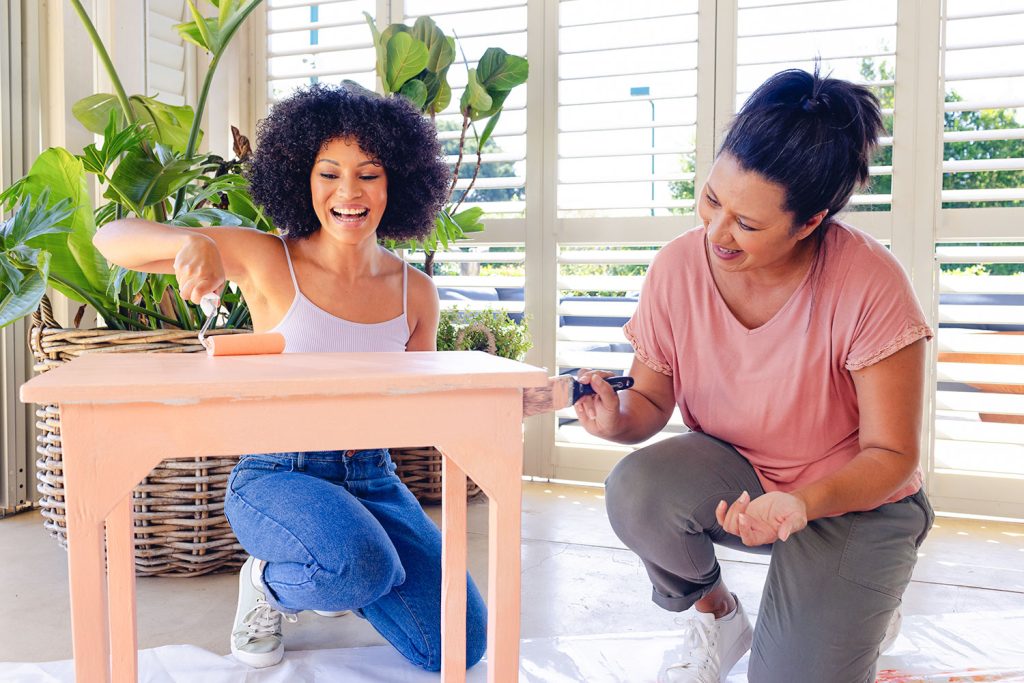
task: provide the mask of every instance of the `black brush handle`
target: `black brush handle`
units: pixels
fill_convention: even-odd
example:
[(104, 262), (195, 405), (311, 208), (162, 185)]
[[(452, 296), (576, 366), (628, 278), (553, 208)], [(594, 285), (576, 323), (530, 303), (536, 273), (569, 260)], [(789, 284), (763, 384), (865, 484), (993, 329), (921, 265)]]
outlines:
[[(619, 391), (631, 388), (634, 384), (634, 379), (629, 376), (614, 376), (603, 379), (616, 391)], [(573, 395), (571, 404), (575, 404), (581, 397), (596, 393), (590, 384), (584, 384), (574, 379)]]

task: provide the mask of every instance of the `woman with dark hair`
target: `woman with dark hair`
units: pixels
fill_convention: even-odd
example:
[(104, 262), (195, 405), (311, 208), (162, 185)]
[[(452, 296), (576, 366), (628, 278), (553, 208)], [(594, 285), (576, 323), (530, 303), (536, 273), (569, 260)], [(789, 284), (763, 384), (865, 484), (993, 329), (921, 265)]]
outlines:
[[(357, 86), (313, 85), (278, 103), (258, 127), (255, 154), (247, 170), (253, 198), (285, 233), (278, 236), (251, 229), (233, 227), (179, 228), (136, 219), (117, 220), (98, 231), (94, 243), (110, 261), (131, 269), (177, 275), (181, 296), (196, 303), (231, 279), (244, 295), (256, 332), (277, 331), (285, 337), (285, 352), (435, 351), (439, 306), (433, 281), (378, 244), (379, 238), (425, 237), (448, 194), (450, 177), (432, 124), (402, 98), (382, 98)], [(230, 476), (224, 510), (241, 545), (252, 555), (243, 566), (230, 651), (241, 661), (258, 668), (277, 664), (283, 656), (281, 618), (308, 609), (330, 617), (353, 609), (413, 663), (432, 672), (440, 669), (441, 545), (440, 532), (397, 476), (387, 449), (244, 455)], [(485, 652), (487, 608), (470, 578), (467, 599), (467, 665), (474, 665)]]
[[(604, 380), (605, 371), (580, 372), (598, 393), (575, 404), (578, 417), (590, 433), (622, 443), (642, 442), (662, 430), (677, 406), (690, 432), (649, 445), (625, 457), (607, 478), (606, 504), (613, 530), (643, 561), (653, 586), (653, 602), (672, 612), (696, 608), (688, 632), (689, 655), (663, 672), (664, 682), (719, 682), (752, 645), (748, 678), (755, 683), (859, 683), (873, 681), (878, 654), (898, 631), (900, 601), (934, 515), (922, 490), (918, 460), (924, 379), (925, 340), (932, 335), (909, 281), (895, 258), (879, 242), (836, 218), (858, 185), (867, 182), (869, 158), (882, 128), (878, 100), (864, 87), (791, 69), (775, 75), (756, 90), (736, 116), (699, 197), (697, 211), (703, 223), (664, 246), (649, 268), (636, 312), (624, 329), (635, 350), (633, 389), (617, 395)], [(755, 630), (722, 578), (715, 544), (772, 554)]]

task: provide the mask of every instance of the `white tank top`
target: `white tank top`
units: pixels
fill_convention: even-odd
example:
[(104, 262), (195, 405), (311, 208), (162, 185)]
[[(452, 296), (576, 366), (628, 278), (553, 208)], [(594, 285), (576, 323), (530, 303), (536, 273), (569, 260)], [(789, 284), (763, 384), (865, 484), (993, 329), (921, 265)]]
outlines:
[(348, 321), (331, 314), (316, 305), (302, 294), (297, 281), (286, 241), (281, 237), (295, 292), (292, 304), (280, 322), (270, 331), (281, 333), (285, 339), (284, 353), (350, 352), (404, 352), (410, 336), (407, 315), (408, 264), (403, 267), (403, 299), (402, 312), (398, 317), (379, 323), (360, 323)]

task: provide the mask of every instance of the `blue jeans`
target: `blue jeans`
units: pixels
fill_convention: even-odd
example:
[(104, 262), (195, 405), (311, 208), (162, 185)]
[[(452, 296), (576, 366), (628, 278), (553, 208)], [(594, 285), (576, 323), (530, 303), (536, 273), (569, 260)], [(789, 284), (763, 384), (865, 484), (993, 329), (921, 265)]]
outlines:
[[(441, 670), (440, 614), (441, 610), (441, 533), (397, 475), (387, 449), (250, 455), (243, 457), (230, 475), (224, 511), (241, 545), (254, 557), (267, 561), (262, 579), (269, 590), (268, 602), (286, 614), (311, 609), (326, 611), (352, 610), (364, 618), (408, 660), (429, 672)], [(472, 579), (467, 577), (466, 666), (473, 666), (486, 650), (486, 607)]]

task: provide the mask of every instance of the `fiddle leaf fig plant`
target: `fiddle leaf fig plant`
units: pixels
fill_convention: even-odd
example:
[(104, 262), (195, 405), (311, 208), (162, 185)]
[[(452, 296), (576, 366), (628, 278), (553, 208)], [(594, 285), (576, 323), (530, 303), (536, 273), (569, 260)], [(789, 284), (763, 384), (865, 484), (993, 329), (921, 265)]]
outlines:
[[(512, 90), (527, 81), (529, 64), (526, 59), (493, 47), (484, 52), (475, 68), (467, 68), (468, 82), (458, 106), (462, 117), (457, 157), (453, 171), (449, 203), (437, 216), (435, 229), (423, 240), (391, 244), (392, 247), (422, 249), (426, 254), (425, 269), (428, 275), (433, 274), (433, 256), (438, 247), (446, 248), (469, 233), (483, 231), (483, 211), (479, 206), (459, 211), (460, 206), (473, 189), (480, 171), (484, 146), (490, 138), (499, 119), (506, 99)], [(444, 33), (429, 16), (420, 16), (411, 27), (397, 22), (380, 32), (370, 14), (363, 13), (371, 31), (376, 57), (376, 73), (386, 96), (403, 96), (432, 120), (451, 104), (452, 92), (447, 75), (456, 58), (456, 40)], [(476, 165), (465, 188), (457, 187), (466, 147), (468, 133), (475, 141)], [(475, 127), (477, 122), (484, 122), (483, 131), (478, 134)]]

